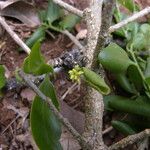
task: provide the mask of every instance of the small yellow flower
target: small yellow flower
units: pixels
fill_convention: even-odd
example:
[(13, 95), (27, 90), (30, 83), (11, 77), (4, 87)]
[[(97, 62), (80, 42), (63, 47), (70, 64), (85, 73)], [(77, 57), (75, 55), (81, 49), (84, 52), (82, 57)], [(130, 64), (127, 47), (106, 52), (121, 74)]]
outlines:
[(70, 79), (79, 83), (80, 83), (80, 77), (83, 73), (82, 68), (80, 68), (77, 64), (73, 69), (69, 71)]

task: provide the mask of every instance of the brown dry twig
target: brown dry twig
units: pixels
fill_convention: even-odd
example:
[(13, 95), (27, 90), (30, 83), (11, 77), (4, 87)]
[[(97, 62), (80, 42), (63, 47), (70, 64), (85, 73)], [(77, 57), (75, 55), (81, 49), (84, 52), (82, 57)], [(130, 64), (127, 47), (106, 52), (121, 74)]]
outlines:
[(0, 16), (0, 23), (3, 27), (10, 35), (13, 39), (19, 46), (23, 48), (24, 51), (28, 54), (29, 54), (31, 50), (30, 49), (19, 37), (10, 27), (6, 22), (5, 19)]
[(83, 11), (80, 10), (66, 3), (61, 0), (53, 0), (53, 2), (57, 4), (61, 7), (72, 13), (77, 15), (81, 17), (83, 17)]
[(115, 150), (126, 147), (127, 146), (135, 143), (145, 138), (150, 136), (150, 129), (147, 129), (139, 133), (132, 135), (129, 136), (116, 143), (109, 147), (109, 150)]

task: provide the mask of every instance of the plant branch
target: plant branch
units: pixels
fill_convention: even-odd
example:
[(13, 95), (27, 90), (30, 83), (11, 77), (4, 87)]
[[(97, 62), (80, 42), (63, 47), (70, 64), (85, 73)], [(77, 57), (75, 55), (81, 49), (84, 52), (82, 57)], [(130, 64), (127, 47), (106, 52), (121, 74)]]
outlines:
[(83, 17), (83, 11), (80, 10), (66, 3), (61, 0), (53, 0), (54, 3), (67, 10), (68, 11), (81, 17)]
[(120, 148), (124, 148), (129, 145), (132, 144), (133, 144), (142, 140), (145, 138), (150, 136), (150, 129), (147, 129), (139, 133), (132, 135), (129, 136), (116, 143), (109, 147), (109, 150), (116, 150)]
[(80, 145), (84, 147), (88, 147), (88, 145), (86, 141), (72, 126), (67, 119), (62, 116), (61, 114), (56, 108), (53, 104), (50, 98), (46, 97), (39, 89), (30, 79), (30, 78), (27, 77), (27, 74), (26, 74), (21, 70), (18, 72), (20, 76), (25, 82), (39, 97), (46, 102), (51, 110), (56, 116), (59, 120), (70, 132), (79, 143)]
[[(85, 130), (83, 134), (86, 139), (87, 139), (89, 144), (91, 145), (93, 150), (99, 149), (100, 150), (105, 150), (105, 147), (102, 136), (102, 126), (103, 118), (102, 120), (104, 107), (103, 104), (103, 98), (101, 94), (99, 92), (92, 88), (86, 86), (87, 93), (84, 98), (85, 104)], [(100, 33), (101, 21), (101, 16), (103, 0), (92, 0), (91, 2), (90, 0), (90, 4), (89, 8), (85, 9), (84, 13), (85, 15), (85, 19), (87, 26), (87, 43), (86, 50), (84, 53), (85, 57), (86, 57), (88, 62), (87, 65), (88, 68), (93, 69), (92, 66), (93, 60), (96, 59), (94, 55), (97, 43), (98, 35), (99, 31)]]
[(19, 37), (10, 27), (6, 22), (5, 19), (0, 16), (0, 23), (3, 27), (9, 34), (20, 47), (28, 54), (29, 54), (31, 50), (30, 49)]
[(131, 22), (132, 22), (150, 13), (150, 7), (148, 7), (144, 9), (139, 12), (134, 14), (130, 17), (122, 21), (121, 22), (114, 25), (109, 28), (109, 33), (111, 33), (124, 26)]
[[(112, 11), (114, 4), (114, 0), (107, 0), (104, 4), (103, 10), (103, 14), (101, 14), (102, 5), (102, 1), (94, 1), (94, 4), (92, 4), (91, 11), (85, 12), (85, 20), (87, 21), (88, 41), (87, 48), (85, 54), (87, 57), (89, 61), (87, 66), (96, 72), (99, 73), (99, 69), (97, 61), (97, 57), (99, 52), (102, 48), (104, 46), (105, 42), (107, 36), (102, 37), (108, 32), (108, 29), (111, 23), (112, 17)], [(102, 135), (103, 114), (104, 108), (103, 100), (103, 96), (99, 93), (93, 89), (89, 87), (87, 87), (87, 94), (84, 99), (85, 99), (85, 118), (86, 116), (85, 132), (84, 134), (87, 139), (87, 136), (92, 144), (93, 141), (94, 145), (93, 149), (106, 149), (106, 147), (103, 142)], [(95, 139), (91, 136), (95, 134), (97, 134), (96, 135)], [(102, 24), (101, 21), (101, 17), (102, 19)]]
[(79, 42), (77, 38), (71, 34), (68, 30), (64, 30), (63, 32), (62, 30), (62, 33), (69, 37), (71, 40), (71, 42), (72, 40), (74, 44), (77, 45), (80, 50), (84, 50), (85, 49), (83, 45)]

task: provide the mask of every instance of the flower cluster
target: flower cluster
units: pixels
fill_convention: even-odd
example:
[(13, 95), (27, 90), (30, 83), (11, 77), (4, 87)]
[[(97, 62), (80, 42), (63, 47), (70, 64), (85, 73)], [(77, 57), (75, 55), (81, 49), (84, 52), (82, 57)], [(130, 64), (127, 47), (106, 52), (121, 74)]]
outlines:
[(79, 83), (80, 83), (80, 76), (85, 72), (82, 71), (82, 67), (81, 69), (77, 64), (73, 69), (69, 71), (70, 79)]

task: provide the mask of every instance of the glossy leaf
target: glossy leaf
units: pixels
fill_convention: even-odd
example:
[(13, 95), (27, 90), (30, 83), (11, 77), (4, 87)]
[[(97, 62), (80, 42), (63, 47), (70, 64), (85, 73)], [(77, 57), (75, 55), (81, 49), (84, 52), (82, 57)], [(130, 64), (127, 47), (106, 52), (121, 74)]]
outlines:
[(46, 64), (43, 57), (40, 52), (40, 41), (37, 41), (34, 46), (33, 46), (30, 54), (25, 60), (23, 65), (23, 69), (25, 73), (27, 73), (37, 75), (41, 75), (46, 73), (53, 72), (53, 70), (51, 66)]
[(129, 66), (134, 64), (135, 63), (131, 61), (128, 56), (126, 52), (120, 47), (116, 44), (115, 43), (111, 43), (108, 47), (104, 48), (99, 54), (98, 58), (100, 62), (103, 66), (105, 68), (110, 71), (114, 73), (122, 73), (126, 72), (126, 71)]
[(67, 29), (65, 30), (70, 30), (79, 22), (81, 18), (76, 15), (72, 14), (65, 16), (61, 22), (59, 24), (61, 29), (63, 30)]
[(122, 74), (116, 74), (115, 77), (120, 86), (127, 92), (132, 93), (137, 93), (134, 86), (131, 84), (129, 80), (124, 73), (120, 73)]
[(6, 82), (5, 74), (5, 70), (3, 66), (1, 64), (0, 66), (0, 89), (4, 87)]
[(132, 100), (128, 98), (126, 98), (126, 100), (116, 96), (116, 100), (110, 101), (109, 102), (109, 107), (111, 107), (111, 108), (116, 110), (117, 111), (128, 113), (139, 115), (143, 116), (150, 117), (150, 104), (144, 102)]
[(54, 23), (53, 22), (61, 17), (63, 13), (62, 9), (56, 4), (52, 1), (54, 0), (49, 0), (48, 5), (48, 7), (46, 17), (46, 21), (50, 24)]
[(136, 130), (128, 124), (126, 122), (120, 121), (113, 121), (111, 122), (113, 127), (123, 134), (127, 136), (127, 135), (131, 135), (136, 133)]
[(95, 89), (99, 92), (104, 95), (106, 95), (110, 93), (110, 89), (108, 85), (105, 83), (104, 79), (101, 78), (100, 75), (99, 75), (92, 71), (87, 68), (83, 67), (83, 69), (84, 75), (83, 73), (86, 83), (87, 81), (88, 85)]
[(121, 96), (113, 95), (107, 95), (105, 96), (104, 97), (104, 105), (106, 110), (112, 111), (115, 110), (111, 107), (110, 107), (109, 103), (110, 101), (121, 100), (119, 99), (123, 100), (126, 100), (126, 98)]
[(27, 45), (31, 48), (36, 42), (40, 40), (40, 41), (44, 40), (45, 36), (45, 34), (46, 28), (41, 26), (41, 27), (38, 28), (31, 36), (26, 42), (26, 46)]
[(141, 91), (143, 87), (143, 80), (138, 70), (136, 65), (131, 65), (128, 67), (127, 74), (130, 80), (134, 85), (137, 90), (137, 91)]
[[(62, 148), (59, 141), (61, 134), (61, 130), (60, 123), (50, 109), (44, 100), (43, 101), (40, 97), (36, 96), (33, 102), (30, 116), (30, 120), (32, 133), (34, 139), (36, 143), (40, 150), (62, 150)], [(54, 105), (58, 108), (58, 102), (55, 96), (54, 89), (51, 83), (48, 78), (49, 77), (46, 77), (40, 86), (40, 90), (48, 97), (52, 99)]]

